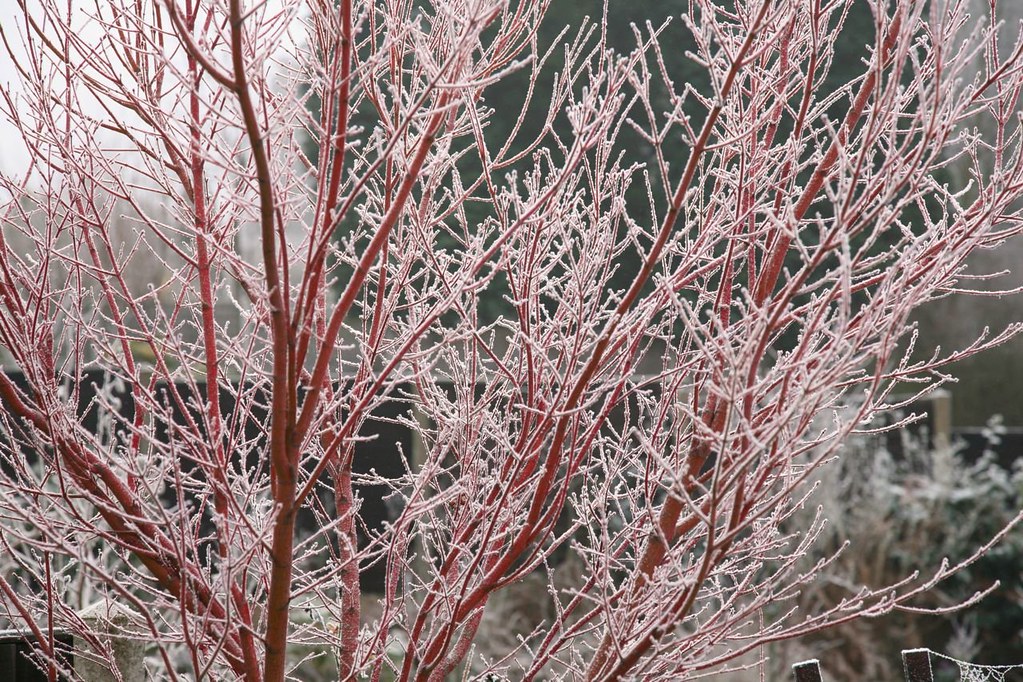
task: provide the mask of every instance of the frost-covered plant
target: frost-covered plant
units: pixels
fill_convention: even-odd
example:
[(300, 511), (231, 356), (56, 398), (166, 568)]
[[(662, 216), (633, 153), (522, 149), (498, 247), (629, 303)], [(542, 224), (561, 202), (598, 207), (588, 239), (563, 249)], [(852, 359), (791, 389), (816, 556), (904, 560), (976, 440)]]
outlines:
[[(958, 563), (1015, 518), (1023, 500), (1023, 459), (1007, 472), (989, 450), (973, 462), (963, 459), (961, 444), (935, 449), (928, 447), (926, 434), (901, 431), (899, 454), (894, 455), (876, 435), (850, 438), (837, 461), (821, 469), (817, 498), (823, 502), (829, 523), (816, 548), (804, 560), (807, 566), (839, 549), (845, 548), (826, 570), (799, 598), (802, 608), (813, 611), (828, 607), (866, 585), (889, 584), (908, 574), (945, 561)], [(830, 675), (842, 679), (860, 675), (872, 679), (898, 679), (901, 674), (900, 650), (924, 646), (957, 659), (990, 664), (1015, 664), (1023, 660), (1023, 606), (1018, 595), (1023, 583), (1018, 569), (1023, 558), (1023, 533), (1016, 529), (978, 560), (916, 602), (923, 612), (898, 612), (828, 630), (791, 645), (775, 646), (773, 671), (781, 673), (791, 661), (816, 656)], [(998, 582), (999, 588), (967, 610), (955, 613), (928, 613), (926, 609), (945, 610)], [(991, 443), (996, 445), (1001, 421), (994, 417), (985, 430)], [(797, 526), (808, 521), (809, 509), (789, 521)]]
[[(974, 559), (860, 589), (836, 603), (803, 609), (798, 597), (822, 572), (802, 563), (823, 529), (820, 515), (789, 528), (822, 464), (908, 384), (923, 393), (942, 381), (944, 364), (1007, 339), (1016, 326), (947, 356), (913, 361), (912, 311), (938, 296), (969, 293), (966, 257), (1021, 232), (1020, 52), (954, 0), (870, 0), (875, 25), (857, 75), (836, 90), (824, 90), (847, 14), (860, 0), (690, 0), (670, 26), (636, 26), (634, 51), (615, 54), (599, 21), (567, 35), (551, 87), (539, 90), (546, 61), (535, 36), (546, 0), (311, 0), (305, 4), (230, 0), (36, 0), (3, 32), (21, 84), (1, 91), (3, 112), (31, 156), (26, 168), (1, 176), (0, 337), (9, 359), (0, 375), (3, 544), (18, 571), (0, 575), (1, 602), (51, 660), (50, 625), (69, 628), (103, 651), (62, 591), (70, 577), (85, 579), (139, 612), (128, 634), (154, 642), (161, 680), (185, 675), (278, 682), (289, 673), (288, 647), (322, 641), (336, 654), (339, 676), (439, 680), (456, 669), (514, 679), (682, 679), (715, 670), (763, 644), (906, 606)], [(496, 596), (527, 580), (546, 583), (546, 613), (506, 656), (480, 651), (479, 628)], [(396, 398), (412, 410), (395, 418), (417, 432), (418, 455), (396, 471), (355, 459), (371, 413)], [(499, 135), (488, 99), (517, 72), (528, 75), (521, 111), (547, 110), (539, 133), (514, 125)], [(663, 58), (688, 32), (707, 90), (679, 80)], [(365, 526), (358, 486), (385, 489), (396, 515), (383, 525)], [(386, 581), (371, 618), (361, 617), (360, 573), (381, 565)], [(973, 164), (967, 186), (948, 186), (939, 172), (957, 157)], [(91, 369), (124, 383), (127, 397), (89, 389)], [(559, 581), (553, 556), (571, 554), (579, 580)], [(485, 301), (501, 294), (507, 300), (496, 320), (480, 315)], [(85, 417), (97, 410), (111, 421), (97, 432)], [(299, 516), (313, 519), (312, 534), (297, 533)]]

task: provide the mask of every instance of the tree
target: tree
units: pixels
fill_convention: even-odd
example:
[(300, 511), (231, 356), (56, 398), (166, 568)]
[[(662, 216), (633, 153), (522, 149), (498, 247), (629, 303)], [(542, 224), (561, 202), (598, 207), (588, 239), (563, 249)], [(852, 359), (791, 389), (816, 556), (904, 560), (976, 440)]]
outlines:
[[(828, 561), (803, 565), (825, 518), (793, 526), (793, 513), (813, 502), (814, 479), (875, 416), (943, 383), (942, 365), (1009, 339), (1016, 325), (955, 352), (913, 362), (913, 310), (938, 296), (970, 294), (963, 260), (1019, 233), (1021, 41), (1005, 53), (994, 29), (970, 21), (956, 0), (873, 2), (874, 30), (857, 76), (833, 91), (824, 88), (852, 0), (693, 0), (679, 22), (634, 28), (635, 50), (610, 52), (601, 21), (570, 29), (551, 90), (529, 90), (522, 110), (540, 102), (549, 113), (540, 135), (487, 136), (497, 116), (482, 95), (515, 73), (536, 76), (550, 54), (537, 48), (536, 28), (548, 4), (540, 0), (338, 1), (282, 9), (274, 3), (109, 0), (86, 12), (49, 0), (24, 6), (17, 51), (13, 27), (3, 32), (22, 90), (3, 89), (6, 115), (33, 156), (23, 175), (6, 175), (0, 258), (0, 340), (11, 358), (2, 374), (2, 542), (16, 569), (0, 579), (10, 621), (36, 634), (41, 661), (56, 671), (52, 628), (71, 628), (103, 658), (105, 642), (77, 616), (75, 599), (101, 592), (138, 612), (129, 633), (156, 643), (155, 676), (284, 680), (290, 647), (310, 641), (336, 654), (340, 677), (440, 679), (460, 666), (512, 678), (677, 679), (723, 666), (763, 644), (903, 607), (985, 551), (957, 565), (924, 566), (895, 584), (863, 586), (821, 613), (791, 608), (801, 587), (824, 574)], [(509, 652), (489, 650), (479, 630), (501, 595), (526, 582), (549, 609)], [(391, 418), (416, 432), (422, 457), (395, 452), (400, 471), (356, 460), (371, 418), (389, 400), (407, 407)], [(688, 30), (711, 90), (701, 93), (675, 77), (664, 57)], [(376, 527), (363, 519), (359, 491), (370, 484), (387, 490), (395, 515)], [(374, 615), (361, 616), (360, 572), (383, 564), (386, 578)], [(949, 186), (937, 173), (954, 158), (976, 159), (990, 149), (964, 186)], [(491, 322), (478, 309), (493, 291), (508, 291), (509, 311)], [(623, 163), (625, 141), (642, 141), (645, 163)], [(128, 277), (145, 263), (157, 273), (142, 291)], [(648, 199), (639, 211), (622, 198), (637, 185)], [(581, 565), (577, 580), (563, 578), (562, 554)], [(315, 166), (301, 150), (307, 132), (318, 144)], [(552, 126), (564, 115), (570, 136)]]

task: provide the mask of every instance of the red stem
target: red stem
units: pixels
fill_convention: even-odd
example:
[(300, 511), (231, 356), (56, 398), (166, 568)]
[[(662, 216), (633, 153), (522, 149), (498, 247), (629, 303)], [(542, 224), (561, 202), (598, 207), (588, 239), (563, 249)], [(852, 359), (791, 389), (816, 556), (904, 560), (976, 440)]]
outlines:
[(298, 443), (294, 436), (296, 379), (289, 370), (293, 339), (289, 333), (285, 298), (280, 277), (274, 220), (275, 204), (268, 155), (249, 86), (244, 54), (243, 17), (240, 0), (230, 0), (230, 36), (234, 91), (238, 100), (255, 170), (259, 197), (263, 267), (267, 296), (269, 300), (272, 342), (272, 376), (270, 452), (272, 494), (277, 511), (269, 552), (271, 564), (266, 609), (265, 655), (263, 677), (268, 682), (284, 682), (287, 641), (290, 620), (291, 587), (296, 509), (294, 504), (297, 483)]
[[(313, 224), (318, 225), (320, 234), (326, 235), (337, 223), (333, 215), (337, 203), (342, 172), (346, 155), (347, 130), (350, 112), (349, 103), (351, 86), (352, 44), (353, 29), (351, 0), (343, 0), (339, 6), (342, 28), (340, 56), (339, 92), (337, 96), (338, 118), (332, 129), (328, 124), (322, 132), (325, 142), (333, 136), (334, 146), (331, 155), (331, 165), (329, 179), (322, 188), (318, 203), (323, 210)], [(299, 329), (297, 358), (300, 364), (305, 361), (313, 327), (309, 322), (312, 318), (316, 295), (323, 285), (323, 266), (327, 250), (313, 248), (321, 240), (314, 236), (309, 241), (310, 254), (307, 269), (313, 274), (305, 281), (296, 306), (293, 326)], [(321, 159), (326, 156), (323, 152), (327, 151), (326, 145), (321, 145)], [(327, 102), (320, 105), (327, 109)]]
[[(864, 110), (875, 85), (877, 76), (885, 64), (898, 36), (902, 14), (895, 14), (881, 52), (881, 62), (869, 71), (848, 113), (842, 129), (818, 166), (794, 209), (794, 217), (796, 221), (803, 217), (836, 165), (840, 148), (851, 134)], [(658, 533), (651, 536), (638, 564), (638, 579), (633, 583), (632, 598), (637, 598), (641, 589), (666, 556), (668, 545), (674, 538), (683, 506), (680, 498), (669, 497), (662, 507), (658, 521)], [(779, 231), (774, 247), (754, 292), (754, 301), (759, 307), (775, 287), (792, 237)], [(696, 477), (711, 454), (711, 442), (706, 439), (698, 439), (693, 446), (684, 480), (689, 494), (695, 493)], [(605, 676), (601, 671), (609, 661), (611, 650), (611, 635), (608, 631), (590, 667), (588, 679), (616, 679), (628, 668), (617, 665)], [(720, 433), (724, 427), (726, 411), (712, 395), (708, 400), (702, 419), (712, 433)], [(655, 638), (648, 638), (642, 650), (646, 650), (656, 642)], [(742, 60), (737, 59), (733, 66), (733, 71)], [(634, 662), (638, 655), (631, 658)]]

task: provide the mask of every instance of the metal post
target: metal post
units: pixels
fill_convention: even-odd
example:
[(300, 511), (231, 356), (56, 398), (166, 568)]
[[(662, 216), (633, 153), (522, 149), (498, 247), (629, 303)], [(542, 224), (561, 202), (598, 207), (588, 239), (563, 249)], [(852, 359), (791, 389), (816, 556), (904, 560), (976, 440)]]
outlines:
[(902, 655), (904, 666), (904, 670), (907, 682), (933, 682), (933, 675), (931, 666), (930, 653), (929, 649), (923, 648), (918, 649), (903, 650)]
[(792, 666), (795, 679), (795, 682), (822, 682), (823, 679), (821, 673), (818, 659), (814, 659), (798, 663)]

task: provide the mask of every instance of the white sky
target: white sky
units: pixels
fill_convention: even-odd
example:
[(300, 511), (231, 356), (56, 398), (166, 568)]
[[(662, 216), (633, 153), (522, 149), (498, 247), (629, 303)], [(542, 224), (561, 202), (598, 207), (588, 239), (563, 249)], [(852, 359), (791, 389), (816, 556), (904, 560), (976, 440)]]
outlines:
[[(5, 102), (0, 115), (0, 171), (13, 177), (21, 177), (28, 167), (29, 153), (15, 127), (7, 120)], [(0, 25), (4, 29), (9, 47), (15, 52), (18, 59), (24, 59), (25, 54), (22, 43), (25, 32), (25, 22), (17, 0), (0, 0)], [(95, 11), (95, 3), (71, 0), (73, 16), (72, 21), (78, 35), (86, 39), (94, 35), (98, 43), (102, 28), (88, 18), (87, 11)], [(23, 90), (11, 57), (4, 48), (0, 45), (0, 90), (16, 99)], [(94, 116), (102, 116), (102, 109), (98, 103), (88, 101), (92, 98), (83, 98), (84, 113)], [(37, 5), (38, 0), (25, 0), (30, 11)], [(29, 104), (23, 101), (19, 104), (22, 109)]]
[[(18, 174), (27, 166), (28, 154), (22, 142), (4, 116), (0, 116), (0, 171), (9, 174)], [(16, 50), (20, 48), (20, 23), (18, 19), (19, 10), (15, 0), (0, 0), (0, 24), (3, 28), (11, 48)], [(11, 59), (6, 50), (0, 47), (0, 90), (17, 93), (19, 89)]]
[[(21, 176), (28, 169), (29, 155), (24, 144), (4, 113), (0, 110), (0, 172), (15, 177)], [(17, 0), (0, 0), (0, 24), (3, 28), (10, 46), (21, 57), (25, 56), (20, 42), (24, 32), (24, 22)], [(89, 19), (87, 13), (96, 11), (96, 1), (70, 0), (77, 20), (73, 19), (77, 34), (87, 40), (93, 34), (98, 44), (103, 28)], [(7, 50), (0, 43), (0, 91), (16, 97), (21, 90), (16, 71)], [(104, 117), (103, 109), (90, 97), (82, 97), (83, 113), (100, 118)], [(293, 0), (264, 0), (265, 10), (272, 15), (285, 5), (293, 7)], [(25, 0), (30, 10), (40, 0)], [(295, 41), (294, 36), (289, 36), (284, 42)], [(5, 197), (0, 194), (0, 205)], [(106, 4), (99, 0), (100, 7)], [(7, 108), (0, 106), (3, 111)]]

